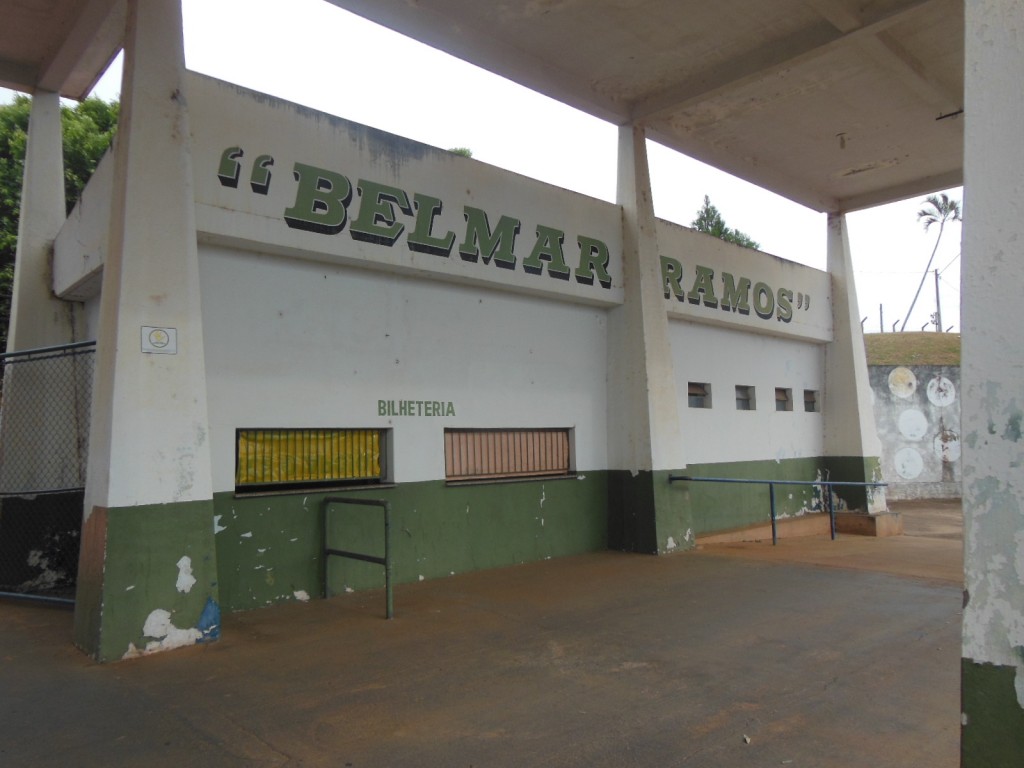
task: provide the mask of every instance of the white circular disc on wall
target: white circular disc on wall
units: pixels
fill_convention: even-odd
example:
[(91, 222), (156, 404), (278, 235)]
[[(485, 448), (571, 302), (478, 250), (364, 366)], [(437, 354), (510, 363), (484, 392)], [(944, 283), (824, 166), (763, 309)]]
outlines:
[(894, 460), (894, 465), (897, 472), (901, 477), (907, 480), (912, 480), (918, 477), (921, 473), (923, 469), (923, 459), (920, 454), (916, 449), (909, 447), (901, 448), (895, 455)]
[(914, 408), (908, 408), (900, 413), (898, 420), (898, 427), (901, 434), (909, 440), (917, 441), (922, 439), (928, 431), (929, 426), (927, 418), (921, 410)]
[(943, 376), (935, 376), (928, 382), (926, 390), (929, 401), (934, 405), (940, 407), (946, 407), (952, 404), (956, 399), (956, 391), (955, 386), (951, 380)]
[(897, 367), (892, 370), (888, 377), (888, 385), (891, 393), (895, 396), (904, 399), (911, 397), (917, 389), (917, 380), (915, 374), (909, 369), (905, 367)]
[(960, 439), (958, 434), (951, 430), (944, 430), (935, 437), (933, 443), (934, 454), (943, 461), (949, 463), (955, 462), (959, 460), (961, 453)]

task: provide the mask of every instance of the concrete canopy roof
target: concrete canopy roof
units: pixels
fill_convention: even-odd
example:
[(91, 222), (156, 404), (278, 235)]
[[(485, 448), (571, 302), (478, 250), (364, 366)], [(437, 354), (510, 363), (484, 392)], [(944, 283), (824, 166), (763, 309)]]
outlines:
[(962, 0), (716, 0), (712, 3), (689, 0), (428, 0), (329, 0), (335, 4), (615, 124), (644, 123), (651, 139), (817, 210), (845, 212), (962, 184), (964, 17)]
[[(963, 0), (717, 0), (713, 3), (679, 0), (329, 0), (339, 6), (616, 124), (644, 123), (651, 139), (818, 210), (853, 210), (962, 184), (963, 128)], [(48, 90), (79, 100), (87, 94), (120, 47), (125, 21), (125, 0), (19, 0), (3, 4), (4, 25), (0, 26), (0, 85), (23, 91)]]
[(63, 96), (80, 100), (86, 96), (120, 49), (124, 33), (126, 8), (125, 0), (18, 0), (1, 4), (3, 23), (0, 27), (0, 86), (30, 93), (39, 90), (59, 93)]

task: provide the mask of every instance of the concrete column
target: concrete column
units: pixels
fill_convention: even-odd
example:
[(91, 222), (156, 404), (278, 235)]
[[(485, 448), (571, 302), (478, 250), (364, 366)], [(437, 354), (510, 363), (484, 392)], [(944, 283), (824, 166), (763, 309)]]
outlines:
[(146, 647), (158, 649), (211, 638), (217, 597), (207, 407), (190, 142), (179, 0), (129, 0), (120, 120), (117, 137), (109, 243), (103, 274), (78, 603), (76, 611), (76, 642), (103, 661)]
[[(54, 297), (52, 290), (52, 247), (66, 217), (60, 103), (57, 93), (38, 92), (33, 96), (25, 158), (7, 351), (14, 352), (74, 342), (73, 305)], [(81, 488), (83, 471), (76, 427), (81, 422), (80, 409), (87, 405), (70, 395), (76, 388), (61, 376), (73, 376), (81, 361), (76, 358), (38, 362), (23, 362), (5, 366), (3, 388), (4, 412), (0, 427), (0, 454), (8, 458), (0, 464), (0, 491), (18, 492)]]
[(962, 657), (962, 767), (1020, 766), (1024, 753), (1024, 432), (1024, 340), (1018, 308), (1024, 288), (1024, 158), (1020, 146), (1020, 128), (1024, 120), (1024, 0), (973, 0), (965, 5), (965, 214), (962, 249), (962, 481), (965, 545), (965, 601)]
[[(832, 281), (833, 341), (825, 347), (825, 390), (823, 394), (824, 453), (830, 479), (837, 481), (868, 482), (881, 481), (880, 460), (881, 446), (875, 424), (868, 371), (845, 214), (830, 213), (828, 217), (827, 266)], [(885, 496), (881, 489), (867, 492), (839, 488), (838, 492), (850, 507), (876, 513), (886, 509)]]
[(668, 471), (682, 469), (684, 452), (679, 420), (676, 384), (668, 335), (668, 318), (664, 299), (644, 127), (633, 125), (619, 127), (618, 202), (622, 207), (624, 304), (609, 313), (608, 421), (610, 465), (619, 482), (613, 482), (609, 538), (611, 547), (636, 551), (665, 552), (692, 540), (680, 492), (672, 493), (667, 480)]
[(53, 243), (66, 218), (60, 104), (58, 93), (38, 92), (33, 95), (25, 159), (7, 352), (11, 352), (65, 343), (73, 341), (71, 304), (56, 298), (52, 291), (51, 255)]

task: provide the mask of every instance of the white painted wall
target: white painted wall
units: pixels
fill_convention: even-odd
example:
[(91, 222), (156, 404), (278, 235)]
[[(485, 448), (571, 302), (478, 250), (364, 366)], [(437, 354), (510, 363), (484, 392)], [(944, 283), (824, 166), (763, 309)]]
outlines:
[[(404, 482), (444, 478), (441, 435), (444, 427), (575, 427), (576, 466), (581, 471), (613, 467), (607, 441), (622, 439), (621, 430), (606, 431), (620, 409), (608, 400), (608, 312), (623, 303), (622, 209), (473, 161), (204, 77), (188, 75), (194, 178), (215, 491), (233, 489), (234, 429), (245, 427), (394, 427), (394, 480)], [(833, 338), (830, 275), (660, 221), (656, 223), (659, 254), (677, 260), (685, 273), (681, 284), (689, 291), (699, 265), (712, 269), (720, 299), (723, 272), (794, 293), (790, 323), (667, 297), (662, 305), (668, 317), (676, 401), (687, 463), (822, 456), (822, 415), (803, 413), (802, 389), (823, 390), (823, 343)], [(433, 223), (431, 234), (456, 233), (456, 245), (448, 257), (411, 251), (405, 242), (415, 218), (397, 213), (406, 229), (393, 245), (366, 243), (350, 236), (351, 222), (364, 202), (354, 189), (347, 224), (335, 235), (289, 227), (283, 214), (296, 201), (295, 163), (326, 168), (356, 183), (363, 178), (443, 199), (444, 207)], [(100, 279), (110, 183), (104, 165), (57, 242), (57, 289), (85, 302), (86, 338), (95, 334)], [(526, 273), (521, 267), (535, 241), (538, 224), (564, 229), (566, 263), (578, 267), (577, 234), (597, 238), (608, 244), (611, 287)], [(493, 226), (502, 214), (521, 219), (514, 270), (462, 259), (457, 252), (465, 230), (464, 205), (485, 209)], [(380, 400), (452, 400), (456, 417), (381, 417), (376, 403)], [(717, 405), (709, 412), (687, 408), (686, 382), (711, 381)], [(242, 147), (237, 186), (223, 185), (218, 173), (225, 148)], [(266, 195), (252, 191), (251, 174), (259, 155), (274, 157)], [(756, 385), (759, 407), (755, 413), (735, 412), (734, 385)], [(794, 412), (774, 412), (774, 387), (793, 389)]]
[[(822, 413), (805, 413), (803, 406), (803, 389), (822, 391), (824, 375), (824, 350), (820, 344), (752, 335), (734, 330), (675, 320), (670, 323), (670, 337), (677, 380), (678, 404), (687, 464), (815, 457), (822, 455)], [(712, 409), (688, 408), (687, 385), (690, 381), (711, 383)], [(734, 391), (737, 385), (755, 386), (756, 411), (737, 411)], [(793, 411), (775, 412), (775, 387), (792, 388)]]
[[(687, 292), (687, 298), (681, 301), (673, 288), (664, 288), (671, 294), (664, 300), (669, 317), (744, 329), (750, 332), (824, 342), (833, 339), (832, 288), (828, 273), (748, 248), (744, 248), (703, 233), (659, 219), (657, 226), (660, 255), (675, 260), (682, 268), (682, 278), (677, 285)], [(762, 318), (755, 312), (753, 291), (759, 283), (769, 287), (774, 298), (781, 291), (787, 291), (790, 296), (791, 310), (789, 320), (780, 319), (777, 300), (773, 298), (776, 310), (770, 318)], [(751, 282), (750, 309), (747, 314), (722, 307), (723, 292), (723, 277), (727, 272), (738, 286), (741, 276)], [(715, 295), (696, 301), (688, 297), (695, 284), (698, 266), (713, 270), (712, 286)]]
[[(447, 284), (212, 246), (201, 249), (201, 275), (215, 492), (234, 489), (234, 429), (246, 427), (393, 427), (394, 481), (403, 482), (442, 479), (444, 475), (443, 427), (575, 427), (576, 468), (581, 471), (607, 467), (605, 420), (606, 319), (604, 310), (473, 287)], [(454, 403), (456, 417), (379, 417), (378, 399), (442, 400)]]
[(110, 209), (113, 191), (115, 158), (113, 151), (108, 151), (101, 159), (72, 212), (64, 223), (54, 244), (53, 293), (66, 300), (82, 301), (99, 294), (102, 278), (102, 271), (109, 245)]
[[(379, 269), (484, 285), (611, 306), (621, 301), (621, 215), (618, 207), (415, 142), (193, 74), (189, 82), (190, 108), (194, 117), (194, 158), (198, 229), (207, 241), (238, 245), (333, 263), (368, 263)], [(410, 250), (407, 238), (414, 225), (413, 217), (397, 211), (395, 218), (405, 229), (392, 246), (359, 241), (352, 236), (352, 219), (368, 201), (354, 190), (360, 178), (397, 187), (411, 200), (416, 192), (432, 196), (444, 203), (430, 230), (435, 237), (455, 232), (455, 246), (448, 257)], [(298, 163), (342, 174), (353, 186), (348, 222), (335, 235), (289, 227), (284, 212), (294, 205), (300, 185), (294, 174)], [(528, 274), (522, 266), (538, 238), (537, 226), (553, 227), (564, 232), (565, 263), (574, 271), (579, 263), (578, 235), (597, 238), (609, 246), (611, 286), (582, 284), (574, 275), (565, 280), (552, 277), (545, 267), (543, 274)], [(515, 247), (516, 267), (509, 269), (461, 258), (457, 250), (466, 232), (465, 205), (485, 211), (493, 228), (503, 214), (521, 221)], [(225, 186), (217, 177), (224, 150), (233, 146), (244, 150), (237, 187)], [(254, 161), (261, 156), (273, 157), (268, 193), (253, 193), (250, 182)]]

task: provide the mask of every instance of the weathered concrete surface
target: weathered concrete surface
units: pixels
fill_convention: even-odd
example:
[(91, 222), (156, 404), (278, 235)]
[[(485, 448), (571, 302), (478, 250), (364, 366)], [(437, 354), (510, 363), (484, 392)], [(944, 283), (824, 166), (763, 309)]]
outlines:
[[(365, 593), (226, 616), (223, 641), (119, 664), (97, 666), (71, 646), (70, 612), (0, 601), (0, 765), (6, 766), (486, 766), (906, 766), (940, 768), (958, 765), (960, 587), (943, 576), (948, 571), (919, 551), (917, 571), (902, 564), (915, 543), (941, 548), (955, 540), (911, 535), (890, 539), (789, 540), (773, 550), (770, 545), (736, 545), (660, 557), (611, 553), (583, 556), (399, 587), (396, 593), (397, 619), (386, 622), (382, 595)], [(754, 551), (786, 554), (773, 563), (752, 559)], [(842, 569), (797, 562), (814, 558)], [(830, 550), (831, 559), (801, 552)]]
[(853, 534), (840, 535), (836, 542), (825, 536), (792, 540), (780, 539), (777, 547), (747, 544), (713, 545), (702, 548), (709, 554), (724, 555), (768, 562), (793, 563), (867, 571), (874, 571), (959, 585), (963, 585), (962, 513), (959, 500), (913, 501), (888, 502), (891, 510), (900, 513), (904, 529), (903, 535), (877, 539)]

